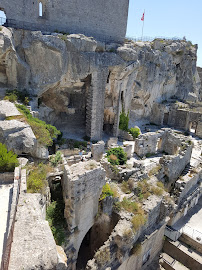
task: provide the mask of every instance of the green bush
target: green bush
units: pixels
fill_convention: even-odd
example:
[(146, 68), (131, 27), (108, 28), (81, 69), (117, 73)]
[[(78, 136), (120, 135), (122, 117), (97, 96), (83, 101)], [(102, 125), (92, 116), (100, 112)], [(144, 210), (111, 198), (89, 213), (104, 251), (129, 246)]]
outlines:
[(134, 139), (138, 137), (140, 134), (140, 129), (137, 127), (129, 129), (129, 133), (133, 136)]
[(122, 165), (126, 163), (127, 159), (127, 155), (121, 147), (116, 147), (118, 148), (111, 148), (111, 149), (107, 151), (107, 157), (109, 162), (113, 165)]
[(37, 140), (43, 145), (50, 146), (53, 144), (53, 139), (58, 137), (57, 136), (60, 134), (60, 131), (55, 127), (49, 124), (47, 124), (43, 121), (39, 119), (32, 116), (29, 110), (30, 109), (27, 109), (25, 105), (22, 105), (16, 104), (17, 109), (25, 116), (28, 123), (31, 127), (35, 135)]
[(56, 155), (50, 157), (50, 159), (51, 165), (55, 167), (56, 166), (60, 163), (62, 162), (62, 154), (59, 150), (58, 152), (57, 150)]
[(114, 194), (114, 193), (111, 188), (109, 184), (107, 182), (103, 187), (101, 196), (100, 197), (100, 201), (104, 199), (109, 196), (112, 196), (113, 198)]
[(0, 172), (10, 172), (14, 171), (15, 167), (19, 165), (19, 163), (17, 159), (17, 155), (16, 155), (11, 151), (7, 151), (7, 149), (5, 145), (1, 143), (0, 144)]
[(12, 90), (6, 90), (6, 94), (4, 98), (5, 100), (9, 100), (10, 102), (14, 102), (18, 101), (24, 104), (24, 105), (28, 105), (29, 103), (30, 96), (29, 95), (27, 91), (26, 90), (22, 91), (20, 91), (16, 89)]
[(47, 185), (46, 177), (47, 173), (47, 169), (45, 165), (41, 163), (36, 167), (34, 165), (31, 170), (27, 178), (27, 192), (30, 193), (37, 193), (41, 192), (42, 193), (44, 189)]
[(128, 131), (129, 117), (129, 112), (126, 116), (125, 112), (123, 112), (120, 114), (119, 129), (121, 130)]
[(49, 225), (53, 234), (55, 240), (57, 245), (61, 245), (64, 243), (65, 239), (65, 227), (64, 208), (64, 202), (61, 200), (56, 200), (58, 201), (53, 201), (48, 207), (46, 213), (46, 219), (49, 223)]

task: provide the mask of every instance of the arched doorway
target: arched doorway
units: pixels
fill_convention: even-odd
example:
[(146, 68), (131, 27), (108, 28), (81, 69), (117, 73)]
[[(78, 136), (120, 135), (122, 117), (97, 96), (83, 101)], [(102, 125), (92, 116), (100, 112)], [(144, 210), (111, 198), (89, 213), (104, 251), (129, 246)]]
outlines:
[(3, 8), (0, 7), (0, 25), (2, 25), (3, 26), (6, 22), (6, 14)]
[(78, 270), (82, 270), (86, 268), (86, 263), (87, 265), (88, 260), (93, 259), (94, 255), (96, 252), (104, 243), (109, 237), (112, 231), (118, 222), (120, 218), (119, 214), (113, 213), (112, 212), (112, 216), (109, 216), (105, 214), (103, 214), (97, 219), (95, 223), (90, 229), (85, 236), (81, 244), (78, 255), (76, 269)]

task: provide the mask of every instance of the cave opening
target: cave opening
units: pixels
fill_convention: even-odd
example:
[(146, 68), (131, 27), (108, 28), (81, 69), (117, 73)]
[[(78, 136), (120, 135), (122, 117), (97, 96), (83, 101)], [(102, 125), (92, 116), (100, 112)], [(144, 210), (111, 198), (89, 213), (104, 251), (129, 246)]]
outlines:
[(81, 244), (78, 255), (77, 261), (76, 270), (80, 270), (85, 269), (86, 265), (89, 260), (93, 259), (94, 255), (96, 252), (104, 243), (109, 237), (114, 228), (118, 222), (120, 218), (120, 216), (116, 213), (112, 213), (112, 215), (110, 216), (103, 214), (97, 219), (95, 223), (90, 229), (85, 236)]

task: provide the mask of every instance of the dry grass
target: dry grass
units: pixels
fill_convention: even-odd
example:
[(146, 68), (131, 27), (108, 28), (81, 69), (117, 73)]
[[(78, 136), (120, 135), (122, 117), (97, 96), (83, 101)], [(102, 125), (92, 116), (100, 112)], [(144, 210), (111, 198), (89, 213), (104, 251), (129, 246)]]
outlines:
[(121, 189), (124, 193), (129, 194), (131, 193), (131, 191), (128, 181), (123, 181), (121, 185)]
[(127, 241), (131, 239), (133, 235), (133, 232), (131, 228), (128, 228), (124, 230), (123, 235), (125, 241)]
[(157, 166), (153, 168), (148, 172), (148, 176), (150, 177), (157, 174), (161, 168), (161, 165), (157, 165)]
[(151, 193), (155, 195), (160, 196), (163, 194), (164, 190), (161, 188), (153, 186), (152, 188), (151, 186)]
[(91, 161), (89, 162), (85, 165), (85, 169), (88, 170), (92, 170), (96, 168), (97, 168), (97, 163), (95, 161)]
[(132, 254), (137, 256), (141, 254), (142, 248), (142, 247), (141, 243), (138, 242), (134, 244), (136, 245), (133, 246), (131, 253), (132, 251)]
[(110, 186), (111, 190), (113, 193), (115, 198), (119, 198), (120, 196), (120, 194), (119, 194), (117, 186), (113, 183), (111, 183)]
[(133, 230), (136, 231), (142, 226), (146, 223), (147, 219), (145, 215), (143, 214), (138, 214), (134, 216), (131, 220), (132, 226), (133, 226)]
[(110, 248), (108, 247), (104, 247), (106, 248), (103, 248), (97, 251), (95, 255), (95, 258), (97, 262), (100, 266), (104, 266), (109, 260), (110, 262)]

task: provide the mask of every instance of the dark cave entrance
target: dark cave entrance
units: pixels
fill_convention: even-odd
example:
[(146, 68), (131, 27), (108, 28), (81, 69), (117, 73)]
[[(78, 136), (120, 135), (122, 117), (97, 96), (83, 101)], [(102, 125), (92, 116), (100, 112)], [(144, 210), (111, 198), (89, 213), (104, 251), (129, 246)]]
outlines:
[(39, 110), (46, 106), (53, 110), (50, 115), (45, 116), (44, 120), (49, 123), (56, 126), (59, 130), (63, 132), (63, 137), (74, 139), (82, 139), (86, 135), (86, 131), (90, 128), (92, 108), (91, 87), (91, 74), (85, 78), (81, 80), (74, 82), (71, 84), (68, 82), (66, 87), (53, 88), (46, 91), (40, 98), (39, 106)]
[(109, 217), (108, 215), (103, 214), (97, 219), (95, 223), (87, 233), (84, 238), (80, 247), (77, 260), (76, 270), (81, 270), (85, 269), (87, 262), (94, 257), (94, 255), (96, 252), (104, 243), (109, 237), (114, 228), (118, 222), (120, 218), (118, 214), (114, 213)]
[(163, 125), (167, 125), (168, 123), (169, 117), (169, 113), (164, 113)]
[(2, 25), (3, 26), (6, 22), (7, 21), (6, 14), (3, 8), (0, 7), (0, 25)]

